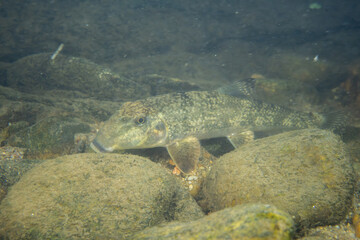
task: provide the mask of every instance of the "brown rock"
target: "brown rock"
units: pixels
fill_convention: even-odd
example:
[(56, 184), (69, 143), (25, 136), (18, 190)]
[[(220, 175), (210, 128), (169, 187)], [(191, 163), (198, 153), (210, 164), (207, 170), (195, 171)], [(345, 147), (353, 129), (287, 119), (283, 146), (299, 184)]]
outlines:
[(227, 207), (245, 203), (261, 203), (272, 204), (294, 216), (295, 222), (301, 226), (311, 226), (333, 224), (337, 223), (344, 218), (351, 204), (354, 185), (354, 172), (348, 155), (340, 138), (328, 131), (312, 129), (289, 132), (261, 139), (245, 145), (221, 157), (214, 165), (204, 183), (202, 191), (203, 198), (202, 203), (209, 211), (216, 211)]
[(128, 235), (147, 227), (174, 220), (185, 221), (196, 219), (203, 216), (202, 211), (190, 195), (177, 180), (158, 165), (145, 158), (132, 155), (108, 154), (79, 154), (61, 157), (47, 161), (28, 171), (18, 183), (13, 186), (0, 206), (0, 238), (18, 239), (22, 238), (43, 239), (71, 239), (75, 238), (92, 239), (96, 238), (107, 239), (111, 238), (126, 239)]

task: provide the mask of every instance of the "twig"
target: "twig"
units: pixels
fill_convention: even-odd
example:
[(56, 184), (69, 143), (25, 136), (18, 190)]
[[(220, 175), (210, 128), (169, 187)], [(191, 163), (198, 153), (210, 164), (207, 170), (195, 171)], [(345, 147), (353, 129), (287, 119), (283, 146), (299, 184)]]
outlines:
[(64, 45), (65, 44), (61, 43), (55, 52), (52, 54), (50, 59), (52, 60), (56, 60), (55, 59), (57, 56), (62, 50), (64, 46)]

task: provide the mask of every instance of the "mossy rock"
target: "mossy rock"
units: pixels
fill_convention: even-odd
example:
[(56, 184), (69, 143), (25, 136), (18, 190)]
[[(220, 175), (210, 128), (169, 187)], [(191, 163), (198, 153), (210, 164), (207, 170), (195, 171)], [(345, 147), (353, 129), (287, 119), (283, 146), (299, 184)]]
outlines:
[(197, 239), (230, 239), (267, 240), (274, 239), (283, 240), (292, 239), (294, 232), (294, 224), (290, 215), (269, 205), (255, 204), (244, 204), (232, 208), (228, 208), (211, 214), (203, 218), (190, 222), (185, 223), (177, 222), (170, 223), (162, 226), (157, 226), (146, 229), (134, 235), (131, 239), (146, 239), (150, 240), (171, 239), (182, 239), (186, 240)]
[(218, 159), (206, 178), (199, 196), (201, 205), (209, 211), (216, 211), (239, 204), (248, 203), (258, 203), (271, 204), (291, 214), (299, 227), (311, 227), (319, 225), (336, 224), (344, 218), (350, 208), (354, 187), (354, 171), (344, 144), (339, 137), (329, 131), (314, 129), (308, 129), (289, 132), (257, 140), (251, 143), (242, 146)]
[(14, 185), (0, 205), (0, 238), (17, 239), (72, 239), (76, 238), (91, 239), (128, 239), (129, 235), (147, 227), (174, 220), (187, 221), (197, 219), (203, 216), (201, 209), (178, 180), (158, 165), (145, 158), (132, 155), (110, 154), (76, 154), (48, 160), (28, 171), (18, 183)]

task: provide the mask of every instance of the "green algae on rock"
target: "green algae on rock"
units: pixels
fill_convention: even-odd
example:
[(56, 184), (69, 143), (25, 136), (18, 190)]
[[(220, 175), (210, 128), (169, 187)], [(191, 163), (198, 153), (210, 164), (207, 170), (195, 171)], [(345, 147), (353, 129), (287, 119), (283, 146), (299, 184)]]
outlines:
[(245, 204), (231, 208), (227, 208), (223, 210), (216, 212), (197, 220), (185, 223), (179, 222), (175, 222), (160, 226), (148, 228), (135, 234), (131, 239), (146, 239), (150, 240), (173, 239), (182, 239), (186, 240), (197, 239), (228, 239), (267, 240), (274, 239), (283, 240), (292, 239), (294, 231), (294, 224), (292, 218), (286, 213), (277, 209), (273, 206), (260, 204)]
[(107, 239), (111, 238), (125, 239), (132, 234), (147, 227), (174, 220), (183, 221), (193, 220), (203, 216), (201, 209), (179, 181), (158, 165), (145, 158), (132, 155), (108, 154), (76, 154), (48, 160), (28, 171), (11, 189), (0, 205), (0, 238), (18, 239), (22, 238), (45, 239), (66, 239), (81, 238), (92, 239), (96, 238)]
[(350, 207), (354, 186), (354, 172), (347, 152), (343, 143), (338, 136), (328, 131), (316, 129), (308, 129), (289, 132), (257, 140), (253, 142), (242, 146), (218, 159), (205, 179), (202, 190), (199, 196), (203, 198), (199, 203), (211, 211), (217, 211), (227, 207), (245, 203), (260, 203), (271, 204), (291, 214), (299, 227), (311, 227), (321, 225), (336, 224), (344, 218)]

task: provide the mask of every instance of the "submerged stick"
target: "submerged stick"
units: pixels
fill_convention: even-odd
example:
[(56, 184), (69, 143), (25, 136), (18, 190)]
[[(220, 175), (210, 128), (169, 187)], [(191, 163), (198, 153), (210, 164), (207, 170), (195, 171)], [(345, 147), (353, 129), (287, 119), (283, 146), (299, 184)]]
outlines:
[(57, 57), (57, 56), (62, 50), (64, 46), (64, 45), (65, 44), (61, 43), (55, 52), (51, 55), (50, 59), (53, 60)]

